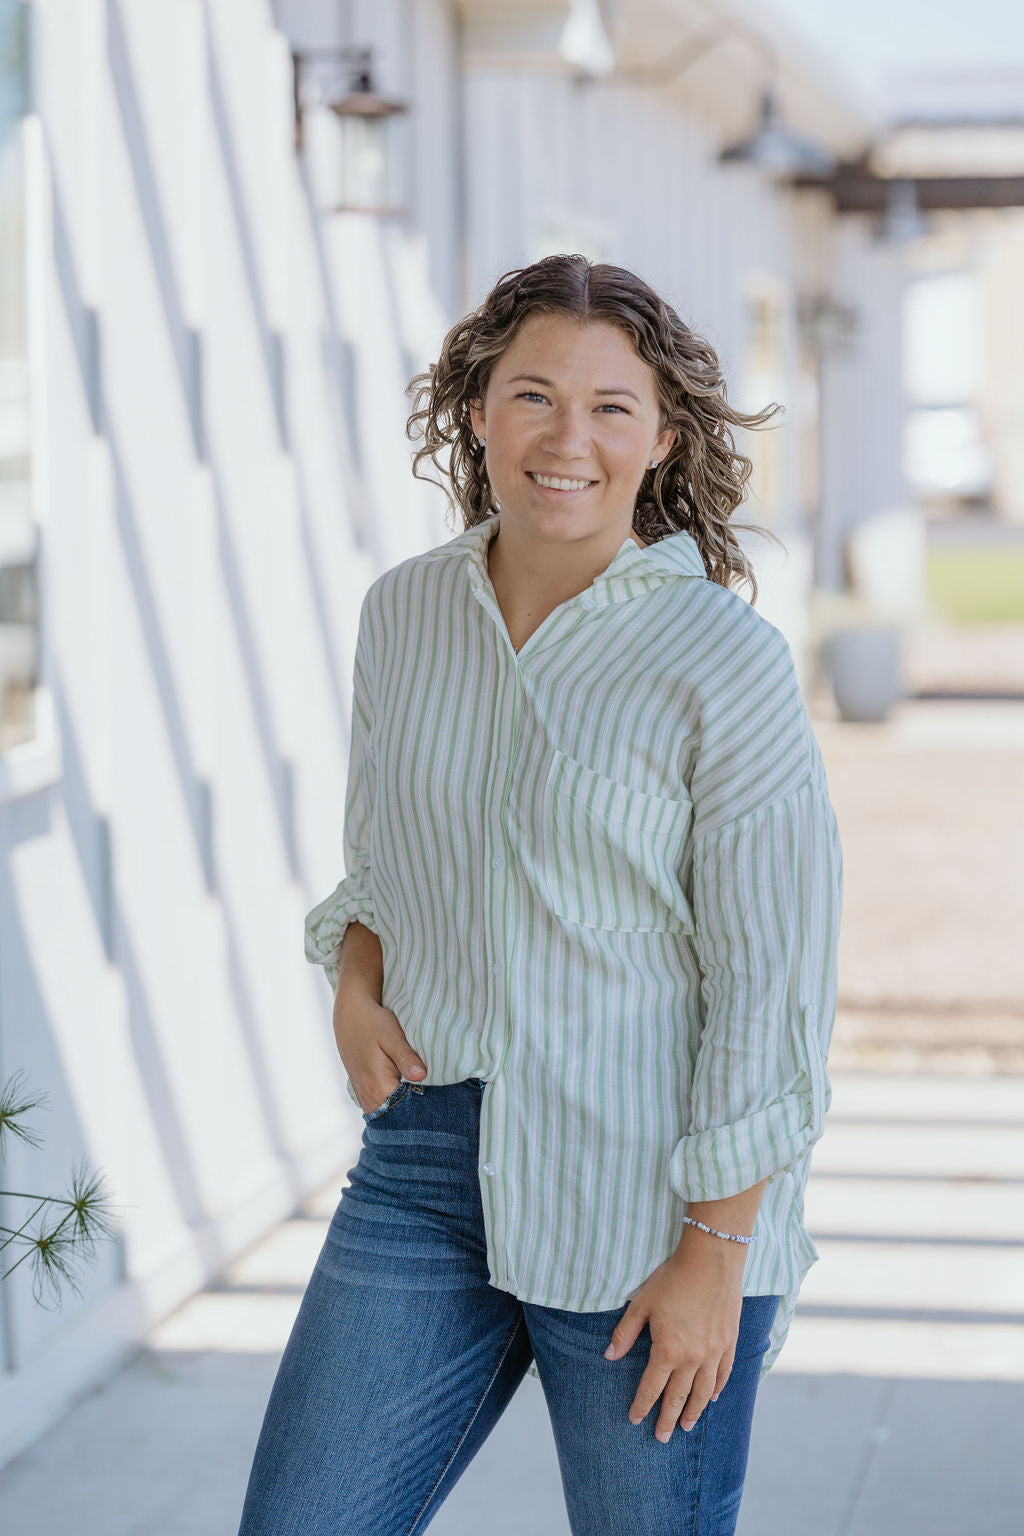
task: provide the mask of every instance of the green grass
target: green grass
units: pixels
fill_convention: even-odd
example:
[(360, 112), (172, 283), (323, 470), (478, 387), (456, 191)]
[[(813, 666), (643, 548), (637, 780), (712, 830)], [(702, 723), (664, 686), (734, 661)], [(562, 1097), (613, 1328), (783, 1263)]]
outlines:
[(1004, 548), (932, 549), (927, 556), (927, 587), (930, 600), (941, 616), (955, 622), (1024, 622), (1024, 547)]

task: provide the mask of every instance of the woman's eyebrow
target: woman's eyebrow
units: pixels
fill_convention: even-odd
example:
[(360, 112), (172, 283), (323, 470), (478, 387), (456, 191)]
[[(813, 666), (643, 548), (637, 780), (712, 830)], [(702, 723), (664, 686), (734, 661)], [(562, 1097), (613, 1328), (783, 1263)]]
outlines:
[[(640, 398), (631, 389), (621, 386), (598, 388), (594, 392), (599, 395), (628, 395), (641, 404)], [(525, 375), (517, 375), (506, 381), (510, 384), (517, 382), (528, 382), (540, 384), (546, 387), (554, 387), (552, 380), (537, 376)]]

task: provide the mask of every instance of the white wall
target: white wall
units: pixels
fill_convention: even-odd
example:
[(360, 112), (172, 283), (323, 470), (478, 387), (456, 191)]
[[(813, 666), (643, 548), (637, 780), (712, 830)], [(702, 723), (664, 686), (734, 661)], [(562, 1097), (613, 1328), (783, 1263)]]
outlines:
[(263, 0), (38, 0), (35, 9), (36, 204), (43, 252), (32, 278), (45, 314), (33, 381), (41, 447), (36, 486), (43, 529), (44, 613), (60, 747), (52, 784), (0, 803), (0, 1071), (26, 1070), (30, 1088), (50, 1094), (50, 1112), (32, 1117), (46, 1147), (9, 1146), (5, 1187), (63, 1193), (75, 1155), (107, 1173), (122, 1214), (121, 1232), (57, 1312), (34, 1305), (27, 1262), (1, 1287), (5, 1376), (0, 1383), (0, 1464), (28, 1442), (146, 1330), (339, 1164), (352, 1140), (351, 1110), (330, 1031), (327, 987), (303, 956), (303, 916), (339, 879), (352, 650), (361, 591), (380, 569), (447, 536), (439, 497), (410, 478), (402, 389), (437, 347), (457, 285), (451, 31), (443, 5), (417, 6), (415, 90), (435, 137), (404, 220), (352, 215), (318, 226), (293, 149), (289, 46)]
[(857, 524), (880, 515), (899, 511), (912, 505), (903, 466), (904, 393), (902, 359), (902, 298), (907, 278), (903, 250), (874, 240), (874, 220), (864, 214), (844, 215), (833, 238), (833, 290), (855, 317), (849, 344), (829, 350), (824, 360), (822, 382), (823, 478), (821, 511), (817, 535), (817, 573), (820, 586), (839, 588), (844, 584), (844, 545)]

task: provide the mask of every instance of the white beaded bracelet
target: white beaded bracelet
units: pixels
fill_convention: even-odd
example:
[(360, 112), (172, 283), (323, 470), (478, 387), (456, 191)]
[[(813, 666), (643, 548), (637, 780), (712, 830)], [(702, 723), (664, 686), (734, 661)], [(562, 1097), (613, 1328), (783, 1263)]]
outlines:
[(705, 1224), (687, 1215), (683, 1217), (683, 1221), (694, 1225), (707, 1232), (720, 1237), (745, 1244), (749, 1244), (755, 1241), (755, 1235), (748, 1236), (726, 1233)]

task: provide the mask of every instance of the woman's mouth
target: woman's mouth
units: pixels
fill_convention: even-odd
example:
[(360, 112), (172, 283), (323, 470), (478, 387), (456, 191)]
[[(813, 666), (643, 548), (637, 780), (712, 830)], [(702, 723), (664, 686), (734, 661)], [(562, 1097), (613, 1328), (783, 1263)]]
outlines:
[(528, 477), (537, 485), (544, 489), (562, 493), (577, 493), (590, 489), (597, 481), (570, 477), (558, 477), (527, 471)]

